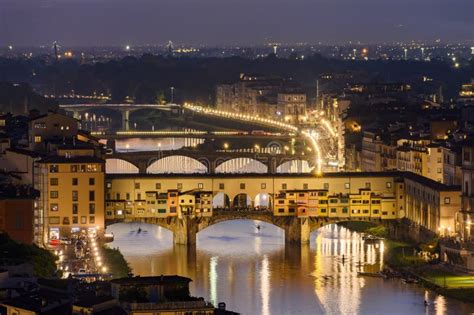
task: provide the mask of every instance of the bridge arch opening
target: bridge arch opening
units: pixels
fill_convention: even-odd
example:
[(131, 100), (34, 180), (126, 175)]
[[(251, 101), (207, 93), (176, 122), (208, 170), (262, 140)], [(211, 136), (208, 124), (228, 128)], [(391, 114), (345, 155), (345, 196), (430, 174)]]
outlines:
[(248, 195), (244, 193), (239, 193), (241, 194), (238, 194), (234, 197), (232, 205), (235, 208), (248, 208), (252, 206), (252, 200)]
[(260, 209), (271, 209), (271, 204), (272, 204), (271, 200), (271, 196), (267, 193), (258, 193), (254, 199), (254, 207)]
[(312, 168), (306, 160), (292, 160), (283, 163), (277, 167), (277, 173), (310, 173), (312, 169)]
[(212, 203), (213, 209), (226, 209), (230, 208), (230, 199), (228, 195), (223, 192), (218, 192), (213, 198)]
[(139, 171), (138, 167), (131, 163), (125, 160), (112, 158), (110, 159), (106, 159), (106, 173), (109, 174), (121, 173), (124, 174), (137, 174), (140, 172)]
[(201, 173), (199, 174), (207, 173), (207, 167), (202, 163), (196, 159), (185, 156), (178, 155), (176, 156), (170, 156), (159, 159), (150, 164), (147, 168), (147, 173), (154, 174), (180, 173), (192, 174)]
[(247, 158), (235, 158), (224, 162), (220, 164), (216, 167), (216, 173), (267, 173), (267, 166), (261, 162), (256, 160), (252, 158)]

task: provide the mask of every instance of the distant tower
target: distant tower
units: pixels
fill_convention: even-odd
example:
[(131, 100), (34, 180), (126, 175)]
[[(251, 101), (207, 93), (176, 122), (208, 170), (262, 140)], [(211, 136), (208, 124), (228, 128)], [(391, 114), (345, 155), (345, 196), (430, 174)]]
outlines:
[(423, 47), (421, 47), (421, 59), (424, 60), (424, 52), (425, 48)]
[(55, 56), (55, 61), (58, 62), (59, 58), (59, 47), (56, 41), (53, 43), (53, 47)]
[(273, 46), (273, 51), (276, 56), (277, 54), (277, 50), (278, 46), (279, 45), (275, 44)]
[(407, 55), (408, 49), (406, 48), (404, 48), (404, 59), (407, 60)]
[(168, 41), (167, 48), (167, 52), (169, 56), (172, 56), (173, 54), (173, 43), (170, 39), (170, 41)]
[(319, 109), (319, 80), (316, 80), (316, 109)]

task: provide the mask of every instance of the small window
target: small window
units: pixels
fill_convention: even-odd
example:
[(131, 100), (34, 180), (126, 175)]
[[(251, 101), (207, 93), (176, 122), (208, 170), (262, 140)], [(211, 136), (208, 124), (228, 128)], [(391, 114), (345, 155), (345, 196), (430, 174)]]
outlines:
[(450, 204), (450, 200), (451, 202), (450, 197), (445, 197), (444, 200), (444, 204)]
[(78, 217), (77, 216), (73, 216), (72, 219), (72, 223), (74, 224), (78, 224)]
[(72, 184), (73, 186), (77, 186), (78, 184), (78, 178), (72, 178)]
[(203, 183), (198, 183), (198, 189), (203, 189), (204, 186)]
[(58, 165), (54, 164), (52, 166), (51, 164), (49, 169), (51, 173), (57, 173), (59, 168)]
[(134, 186), (135, 189), (140, 189), (140, 183), (135, 183)]
[(112, 183), (111, 182), (107, 182), (106, 184), (106, 188), (108, 189), (112, 188)]
[(55, 211), (59, 211), (59, 208), (57, 203), (51, 203), (50, 206), (50, 211), (57, 212)]
[(287, 189), (287, 184), (285, 183), (282, 184), (282, 189), (285, 190)]
[(71, 165), (70, 168), (71, 172), (77, 172), (78, 168), (77, 165)]
[(95, 178), (89, 178), (89, 185), (95, 185)]
[(308, 189), (308, 184), (306, 183), (303, 184), (303, 189), (306, 190)]
[(336, 208), (331, 208), (331, 213), (336, 213), (337, 212)]
[(126, 200), (130, 200), (130, 193), (126, 193)]
[(350, 189), (350, 183), (345, 183), (344, 185), (345, 189)]
[(160, 190), (161, 188), (161, 183), (156, 183), (155, 185), (155, 189)]
[(365, 184), (365, 188), (367, 189), (371, 189), (371, 183), (370, 182), (366, 182)]
[(95, 217), (94, 216), (90, 216), (89, 218), (89, 222), (90, 224), (94, 224), (95, 222)]
[(225, 187), (224, 183), (219, 183), (219, 190), (224, 190), (225, 188)]
[(78, 204), (74, 203), (73, 205), (72, 203), (72, 214), (78, 214)]
[(89, 201), (95, 201), (95, 191), (89, 191)]
[(261, 183), (261, 189), (266, 189), (266, 183)]
[(329, 190), (329, 183), (324, 183), (323, 185), (323, 189), (328, 190)]
[(78, 201), (78, 191), (72, 191), (72, 201)]
[(95, 205), (94, 203), (90, 203), (89, 206), (89, 214), (95, 214)]
[(50, 198), (53, 199), (57, 199), (58, 197), (58, 191), (50, 191)]
[(183, 188), (183, 184), (181, 183), (177, 183), (177, 188), (178, 190), (182, 190)]
[(245, 189), (245, 183), (240, 183), (240, 189)]
[(87, 217), (85, 216), (81, 216), (81, 224), (86, 224), (87, 222)]
[(35, 143), (41, 143), (42, 139), (41, 136), (35, 136), (34, 139)]
[(57, 186), (58, 184), (58, 178), (51, 178), (50, 181), (50, 185), (53, 186)]

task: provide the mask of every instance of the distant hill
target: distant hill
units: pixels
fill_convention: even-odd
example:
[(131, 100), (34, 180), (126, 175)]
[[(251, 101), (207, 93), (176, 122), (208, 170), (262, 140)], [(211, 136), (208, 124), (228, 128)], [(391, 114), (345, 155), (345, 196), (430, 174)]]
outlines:
[(33, 91), (30, 85), (26, 83), (16, 84), (8, 82), (0, 82), (0, 112), (9, 112), (15, 115), (22, 114), (27, 114), (31, 110), (36, 109), (42, 112), (46, 112), (49, 110), (53, 110), (57, 109), (57, 102), (53, 100), (47, 99)]

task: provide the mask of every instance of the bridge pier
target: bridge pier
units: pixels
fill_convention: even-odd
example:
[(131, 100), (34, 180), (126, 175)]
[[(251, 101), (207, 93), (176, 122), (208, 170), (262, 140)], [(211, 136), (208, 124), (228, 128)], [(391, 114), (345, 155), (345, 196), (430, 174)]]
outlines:
[(276, 159), (273, 157), (272, 157), (268, 160), (267, 165), (267, 173), (270, 174), (276, 174), (277, 170), (277, 166)]
[(122, 129), (128, 131), (130, 128), (129, 124), (129, 120), (130, 110), (123, 110), (122, 113)]
[(198, 223), (196, 219), (188, 216), (184, 216), (181, 218), (177, 219), (176, 224), (174, 228), (173, 234), (174, 244), (177, 245), (182, 245), (195, 246), (196, 242), (196, 237), (198, 230)]
[(300, 218), (294, 217), (289, 219), (289, 220), (285, 225), (284, 230), (285, 228), (285, 244), (310, 244), (310, 234), (311, 230), (310, 228), (309, 219), (305, 218)]

